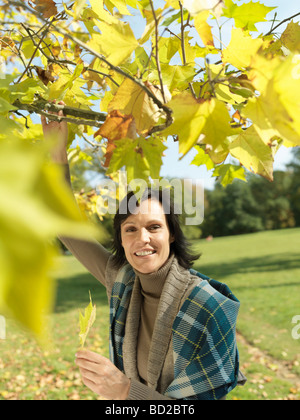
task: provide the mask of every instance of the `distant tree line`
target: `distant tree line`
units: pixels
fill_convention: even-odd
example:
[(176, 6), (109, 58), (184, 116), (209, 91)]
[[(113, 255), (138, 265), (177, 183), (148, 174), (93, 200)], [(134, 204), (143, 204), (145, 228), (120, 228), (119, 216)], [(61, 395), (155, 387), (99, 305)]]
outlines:
[[(206, 191), (205, 198), (205, 216), (198, 232), (202, 237), (235, 235), (269, 230), (296, 227), (300, 226), (300, 147), (295, 150), (293, 162), (289, 164), (286, 171), (278, 171), (274, 173), (274, 182), (270, 182), (263, 178), (255, 175), (249, 174), (247, 183), (237, 180), (225, 188), (217, 183), (213, 191)], [(193, 239), (196, 239), (196, 230), (192, 232)]]
[[(237, 179), (225, 188), (217, 181), (214, 190), (205, 190), (204, 220), (200, 226), (185, 226), (183, 217), (183, 231), (189, 239), (194, 239), (243, 234), (276, 229), (300, 227), (300, 148), (295, 148), (293, 161), (288, 166), (286, 171), (275, 171), (273, 183), (262, 177), (248, 173), (247, 183)], [(94, 158), (89, 162), (80, 158), (75, 153), (71, 161), (71, 168), (73, 189), (78, 192), (82, 190), (88, 191), (93, 189), (89, 182), (103, 178), (103, 171), (99, 165), (99, 160)], [(97, 221), (106, 228), (108, 235), (107, 241), (104, 245), (109, 247), (113, 233), (113, 216), (109, 215)]]

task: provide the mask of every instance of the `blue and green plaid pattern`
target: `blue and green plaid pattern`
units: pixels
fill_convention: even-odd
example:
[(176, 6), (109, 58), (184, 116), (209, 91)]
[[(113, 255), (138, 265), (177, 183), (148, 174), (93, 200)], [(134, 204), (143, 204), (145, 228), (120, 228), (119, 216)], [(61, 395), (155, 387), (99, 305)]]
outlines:
[[(239, 306), (239, 302), (227, 286), (203, 275), (191, 269), (191, 274), (199, 276), (199, 283), (185, 301), (175, 319), (173, 326), (174, 380), (166, 390), (165, 395), (175, 399), (198, 400), (216, 400), (222, 398), (236, 386), (239, 369), (239, 360), (235, 334), (236, 323)], [(110, 306), (110, 319), (111, 323), (110, 338), (110, 354), (112, 362), (123, 372), (123, 360), (122, 347), (124, 338), (126, 317), (135, 276), (133, 270), (125, 267), (122, 282), (115, 282), (112, 291)]]
[(122, 268), (124, 272), (122, 282), (116, 281), (113, 286), (110, 301), (110, 332), (109, 347), (110, 359), (120, 370), (124, 372), (123, 359), (123, 354), (122, 350), (125, 332), (125, 324), (132, 291), (135, 278), (135, 274), (132, 268), (128, 265)]
[(239, 368), (238, 353), (236, 345), (235, 333), (236, 321), (239, 308), (239, 303), (227, 286), (191, 270), (193, 274), (198, 276), (201, 280), (184, 303), (177, 316), (173, 325), (174, 380), (167, 389), (165, 395), (177, 399), (188, 399), (217, 400), (223, 397), (236, 386)]

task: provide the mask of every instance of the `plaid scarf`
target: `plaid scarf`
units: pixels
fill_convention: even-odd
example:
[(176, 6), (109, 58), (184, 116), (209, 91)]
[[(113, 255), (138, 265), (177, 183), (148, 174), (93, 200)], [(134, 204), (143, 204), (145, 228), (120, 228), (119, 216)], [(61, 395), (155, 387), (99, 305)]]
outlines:
[[(184, 302), (179, 311), (174, 321), (172, 330), (174, 362), (174, 379), (165, 391), (165, 395), (174, 399), (197, 400), (217, 400), (222, 398), (237, 385), (239, 368), (239, 359), (235, 334), (236, 323), (239, 306), (239, 302), (226, 285), (209, 278), (191, 268), (190, 273), (199, 277), (199, 283)], [(113, 285), (110, 303), (110, 360), (124, 373), (123, 358), (123, 345), (126, 319), (135, 277), (135, 273), (129, 265), (122, 268), (123, 273)]]

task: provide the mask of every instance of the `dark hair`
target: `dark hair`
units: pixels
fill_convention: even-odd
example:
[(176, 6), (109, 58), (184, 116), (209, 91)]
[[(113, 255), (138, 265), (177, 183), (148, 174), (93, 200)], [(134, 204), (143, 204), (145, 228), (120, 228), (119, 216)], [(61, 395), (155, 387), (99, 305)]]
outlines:
[(112, 247), (112, 250), (114, 254), (114, 262), (118, 269), (127, 262), (121, 238), (121, 225), (133, 212), (139, 206), (141, 202), (151, 199), (155, 199), (160, 202), (164, 210), (170, 234), (174, 239), (170, 246), (170, 253), (174, 253), (180, 265), (185, 268), (188, 269), (192, 267), (194, 261), (198, 259), (201, 254), (194, 254), (189, 250), (190, 244), (186, 238), (181, 228), (179, 215), (176, 211), (173, 198), (170, 190), (160, 188), (158, 189), (146, 188), (140, 199), (137, 198), (134, 192), (130, 191), (121, 202), (118, 210), (114, 218), (114, 235)]

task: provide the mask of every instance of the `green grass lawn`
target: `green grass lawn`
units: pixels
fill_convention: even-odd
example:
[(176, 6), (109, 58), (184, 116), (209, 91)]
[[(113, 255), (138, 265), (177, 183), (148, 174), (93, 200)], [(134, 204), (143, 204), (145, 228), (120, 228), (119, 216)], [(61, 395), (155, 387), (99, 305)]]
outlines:
[(197, 270), (228, 285), (240, 301), (241, 305), (238, 323), (238, 330), (245, 340), (239, 344), (242, 367), (249, 380), (245, 388), (239, 388), (231, 394), (231, 397), (242, 398), (295, 398), (300, 399), (300, 340), (292, 339), (292, 318), (296, 315), (300, 315), (300, 229), (293, 229), (258, 233), (247, 235), (217, 238), (210, 242), (206, 241), (198, 241), (195, 245), (196, 250), (202, 252), (202, 256), (195, 266)]
[[(196, 262), (195, 268), (206, 275), (228, 284), (241, 303), (238, 325), (238, 340), (242, 371), (246, 374), (248, 381), (245, 387), (239, 387), (230, 394), (228, 399), (300, 399), (300, 341), (292, 338), (292, 318), (300, 313), (300, 229), (293, 229), (222, 238), (216, 238), (210, 242), (203, 240), (194, 242), (194, 247), (203, 253), (200, 260)], [(57, 297), (55, 310), (50, 320), (52, 327), (52, 348), (41, 349), (33, 338), (20, 329), (13, 320), (7, 320), (7, 339), (0, 342), (0, 399), (96, 399), (95, 395), (82, 385), (78, 370), (74, 363), (75, 354), (78, 347), (78, 308), (83, 309), (89, 303), (89, 289), (97, 306), (97, 320), (87, 340), (87, 347), (108, 357), (108, 321), (109, 313), (105, 289), (71, 256), (58, 258), (54, 274), (57, 281)]]

